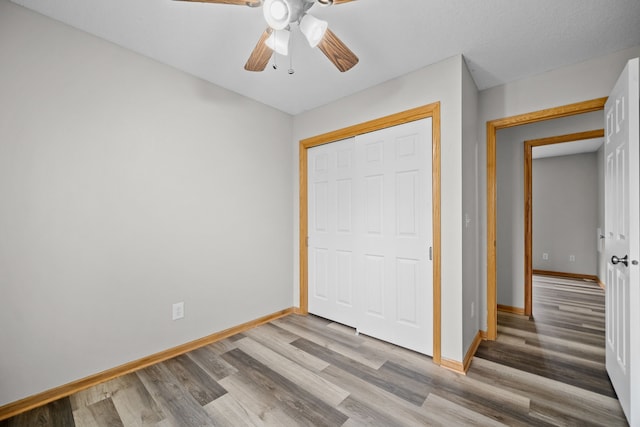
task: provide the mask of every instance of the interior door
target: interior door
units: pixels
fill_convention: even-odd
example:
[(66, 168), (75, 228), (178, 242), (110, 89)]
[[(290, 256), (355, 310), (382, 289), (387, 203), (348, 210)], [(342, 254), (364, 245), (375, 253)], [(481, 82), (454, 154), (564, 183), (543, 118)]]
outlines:
[(361, 135), (355, 138), (308, 149), (309, 273), (309, 312), (355, 327), (360, 332), (430, 355), (433, 351), (433, 302), (432, 263), (429, 257), (432, 239), (431, 152), (432, 120), (429, 118)]
[(355, 168), (354, 138), (315, 147), (308, 150), (308, 260), (309, 312), (319, 315), (349, 326), (357, 327), (357, 311), (354, 298), (354, 278), (361, 274), (355, 258), (356, 240), (354, 206), (357, 202), (354, 192)]
[(616, 84), (605, 106), (605, 252), (608, 259), (606, 285), (606, 368), (626, 416), (631, 426), (640, 426), (640, 331), (640, 278), (638, 262), (640, 258), (640, 183), (640, 156), (639, 143), (640, 101), (638, 81), (639, 75), (639, 61), (637, 57), (628, 63)]
[(432, 355), (432, 264), (429, 258), (429, 248), (432, 240), (431, 201), (431, 119), (424, 120), (363, 135), (356, 138), (356, 154), (360, 162), (358, 185), (358, 192), (363, 198), (361, 206), (362, 220), (358, 222), (359, 232), (360, 257), (364, 274), (359, 282), (362, 295), (358, 328), (360, 332), (427, 354)]

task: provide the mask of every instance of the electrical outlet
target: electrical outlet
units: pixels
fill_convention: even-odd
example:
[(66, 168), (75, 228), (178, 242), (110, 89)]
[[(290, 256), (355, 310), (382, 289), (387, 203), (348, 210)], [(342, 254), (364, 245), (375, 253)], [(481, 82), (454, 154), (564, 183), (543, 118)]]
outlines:
[(184, 302), (177, 302), (179, 303), (174, 303), (172, 306), (172, 320), (176, 320), (181, 319), (184, 317)]
[(575, 262), (575, 255), (570, 255), (569, 257), (569, 261), (571, 262)]
[(549, 258), (549, 257), (548, 253), (543, 253), (542, 255), (542, 259), (544, 260), (548, 260)]

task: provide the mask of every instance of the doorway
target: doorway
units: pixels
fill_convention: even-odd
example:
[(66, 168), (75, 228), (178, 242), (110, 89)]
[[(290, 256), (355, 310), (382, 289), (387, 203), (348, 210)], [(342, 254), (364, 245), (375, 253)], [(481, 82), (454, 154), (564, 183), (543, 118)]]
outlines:
[(524, 237), (525, 247), (525, 285), (524, 294), (525, 298), (524, 307), (524, 315), (528, 316), (532, 316), (533, 312), (532, 305), (533, 259), (533, 151), (534, 147), (539, 147), (565, 143), (570, 142), (575, 142), (604, 137), (604, 129), (589, 131), (524, 141), (525, 172), (524, 176), (525, 184), (525, 201), (524, 205), (525, 217), (525, 233)]
[(487, 122), (487, 249), (487, 339), (494, 341), (497, 337), (497, 257), (496, 249), (497, 227), (497, 216), (496, 143), (498, 130), (586, 113), (603, 110), (607, 98), (601, 98), (592, 100), (543, 110), (535, 112), (499, 119)]

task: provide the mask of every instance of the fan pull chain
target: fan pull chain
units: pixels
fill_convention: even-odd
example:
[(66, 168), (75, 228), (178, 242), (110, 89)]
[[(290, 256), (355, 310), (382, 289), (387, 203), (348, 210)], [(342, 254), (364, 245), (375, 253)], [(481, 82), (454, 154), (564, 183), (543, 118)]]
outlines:
[(291, 44), (290, 43), (289, 51), (290, 67), (289, 65), (288, 73), (289, 75), (293, 75), (295, 72), (294, 68), (293, 67), (293, 49)]
[[(277, 70), (277, 53), (274, 49), (273, 54), (273, 64), (272, 66), (274, 70)], [(274, 47), (277, 43), (277, 31), (274, 30)]]

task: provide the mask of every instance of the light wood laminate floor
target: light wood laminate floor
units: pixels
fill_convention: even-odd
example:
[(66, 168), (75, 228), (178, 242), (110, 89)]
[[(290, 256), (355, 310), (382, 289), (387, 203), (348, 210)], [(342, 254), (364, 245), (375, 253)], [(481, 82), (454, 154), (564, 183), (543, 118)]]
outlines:
[(495, 342), (483, 342), (466, 377), (435, 366), (430, 358), (362, 335), (356, 336), (351, 329), (314, 316), (290, 316), (181, 356), (100, 385), (0, 423), (0, 427), (31, 426), (242, 426), (246, 425), (265, 426), (347, 426), (496, 425), (527, 426), (531, 425), (624, 426), (626, 422), (604, 371), (604, 294), (594, 283), (537, 277), (534, 283), (534, 320), (503, 313), (499, 315), (499, 339)]

